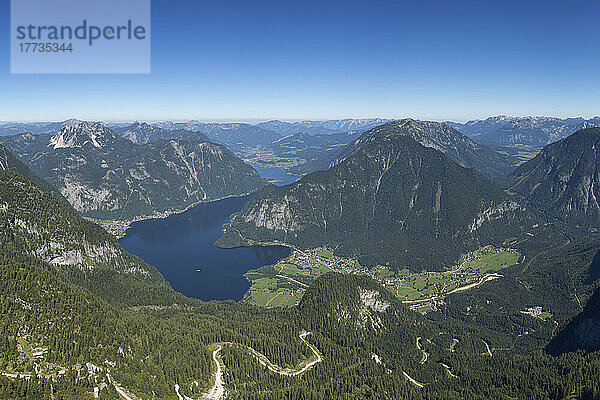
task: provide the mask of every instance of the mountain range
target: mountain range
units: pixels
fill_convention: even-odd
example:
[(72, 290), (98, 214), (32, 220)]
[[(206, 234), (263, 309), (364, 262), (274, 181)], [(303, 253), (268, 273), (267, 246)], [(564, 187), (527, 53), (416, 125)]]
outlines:
[[(377, 118), (368, 119), (314, 120), (290, 122), (275, 120), (259, 123), (255, 125), (244, 123), (213, 123), (197, 121), (178, 122), (166, 121), (152, 123), (138, 122), (131, 123), (109, 122), (105, 125), (120, 135), (138, 144), (146, 144), (160, 139), (195, 140), (207, 140), (224, 145), (245, 161), (264, 167), (280, 167), (292, 174), (301, 175), (318, 170), (326, 169), (335, 159), (343, 157), (343, 153), (335, 154), (337, 150), (350, 142), (367, 130), (392, 120)], [(462, 165), (475, 167), (493, 180), (508, 172), (514, 166), (533, 158), (545, 145), (561, 139), (581, 129), (600, 125), (600, 117), (591, 118), (515, 117), (499, 115), (482, 120), (472, 120), (465, 123), (446, 121), (447, 125), (471, 138), (474, 142), (470, 143), (455, 132), (450, 135), (455, 138), (434, 137), (430, 144), (444, 150)], [(11, 135), (29, 132), (35, 134), (53, 134), (63, 127), (80, 123), (76, 118), (60, 122), (0, 122), (0, 135)], [(472, 155), (475, 142), (483, 148), (475, 151), (479, 156)], [(489, 153), (491, 149), (497, 150), (500, 154)], [(429, 138), (420, 141), (425, 144)], [(478, 162), (472, 158), (482, 158)]]
[(447, 122), (451, 126), (470, 137), (477, 142), (495, 149), (514, 146), (530, 146), (538, 149), (546, 145), (560, 140), (581, 129), (600, 126), (600, 116), (589, 119), (579, 118), (569, 118), (563, 119), (551, 117), (517, 117), (501, 115), (481, 120), (472, 120), (465, 123)]
[(155, 124), (156, 127), (171, 130), (185, 129), (189, 131), (198, 132), (205, 135), (212, 141), (226, 145), (233, 150), (243, 146), (264, 145), (268, 144), (284, 136), (273, 131), (265, 129), (259, 126), (243, 123), (207, 123), (196, 121), (178, 123), (168, 122), (160, 122)]
[(121, 136), (137, 144), (145, 144), (160, 140), (180, 139), (189, 140), (209, 141), (208, 137), (201, 133), (183, 129), (167, 129), (145, 123), (135, 122), (128, 126), (112, 128), (113, 130)]
[(516, 193), (528, 202), (552, 218), (561, 220), (571, 227), (581, 226), (585, 228), (600, 229), (600, 159), (600, 127), (583, 129), (564, 139), (546, 146), (535, 158), (521, 165), (505, 178), (503, 185), (508, 191)]
[(276, 120), (258, 123), (257, 126), (274, 131), (283, 136), (299, 133), (305, 133), (311, 135), (326, 135), (334, 133), (341, 133), (346, 132), (361, 133), (376, 126), (390, 121), (389, 119), (373, 118), (367, 119), (348, 119), (336, 120), (314, 121), (307, 121), (287, 122)]
[(396, 135), (403, 135), (412, 138), (424, 146), (439, 150), (464, 167), (477, 169), (490, 179), (496, 179), (512, 170), (514, 160), (485, 146), (476, 143), (458, 131), (445, 124), (436, 122), (418, 122), (412, 119), (405, 119), (387, 123), (371, 130), (369, 135), (363, 135), (349, 146), (341, 150), (329, 165), (334, 165), (356, 150), (370, 135), (374, 134), (379, 130), (393, 131)]
[[(525, 248), (521, 263), (502, 270), (502, 277), (465, 293), (450, 294), (444, 301), (448, 307), (424, 316), (409, 310), (393, 293), (368, 277), (329, 273), (313, 281), (297, 307), (287, 310), (268, 310), (241, 303), (192, 300), (172, 290), (155, 268), (124, 251), (113, 237), (97, 225), (81, 217), (72, 207), (34, 183), (44, 181), (5, 148), (0, 147), (0, 306), (5, 317), (0, 323), (0, 395), (6, 398), (91, 398), (96, 388), (101, 398), (153, 398), (205, 398), (222, 370), (228, 398), (261, 399), (404, 399), (574, 398), (591, 399), (599, 397), (600, 358), (598, 354), (598, 289), (590, 299), (589, 291), (598, 285), (600, 242), (573, 242), (564, 236), (550, 242), (540, 239), (538, 226), (545, 223), (528, 209), (524, 198), (516, 200), (496, 187), (474, 168), (465, 168), (436, 148), (424, 146), (404, 131), (427, 132), (427, 125), (407, 120), (378, 127), (364, 134), (330, 170), (313, 172), (291, 186), (263, 188), (232, 221), (227, 231), (260, 240), (280, 240), (300, 246), (329, 243), (336, 253), (355, 255), (367, 263), (388, 263), (417, 270), (430, 269), (468, 249), (486, 244), (503, 245), (505, 237), (515, 246), (523, 246), (525, 236), (536, 244)], [(109, 150), (121, 165), (128, 166), (123, 148), (161, 149), (186, 142), (162, 140), (139, 146), (99, 124), (81, 123), (63, 128), (55, 135), (20, 135), (8, 139), (33, 166), (37, 160), (28, 152), (59, 152), (70, 167), (61, 171), (79, 171), (97, 158), (107, 161)], [(553, 145), (552, 160), (570, 165), (566, 153), (578, 159), (586, 174), (596, 136), (585, 130), (570, 138), (574, 143)], [(536, 305), (552, 312), (557, 318), (545, 320), (520, 312)], [(310, 366), (298, 377), (274, 372), (293, 371), (296, 366)], [(549, 336), (556, 337), (547, 350), (562, 355), (554, 358), (543, 350)], [(280, 365), (282, 369), (268, 370), (266, 361)], [(47, 351), (41, 358), (32, 356), (39, 349)], [(572, 311), (584, 302), (580, 315)]]
[[(382, 125), (366, 132), (345, 150), (348, 154), (329, 169), (308, 174), (295, 183), (282, 187), (267, 186), (257, 193), (232, 220), (220, 244), (226, 246), (247, 238), (261, 242), (279, 241), (305, 248), (312, 248), (326, 244), (344, 255), (354, 255), (367, 264), (388, 264), (400, 268), (405, 265), (412, 269), (436, 269), (464, 252), (482, 245), (492, 243), (501, 244), (506, 238), (523, 235), (538, 221), (524, 205), (509, 197), (474, 169), (465, 168), (435, 148), (424, 146), (412, 138), (439, 126), (410, 120), (403, 120)], [(443, 132), (454, 133), (448, 126)]]
[(52, 135), (26, 133), (19, 135), (1, 137), (0, 141), (21, 159), (29, 164), (34, 171), (59, 190), (75, 209), (86, 216), (103, 219), (129, 219), (185, 209), (197, 203), (251, 192), (261, 187), (265, 183), (253, 168), (240, 160), (223, 146), (206, 141), (170, 140), (160, 140), (140, 146), (119, 136), (101, 123), (81, 122), (73, 125), (65, 126)]
[(75, 118), (71, 118), (66, 120), (57, 122), (0, 122), (0, 136), (14, 135), (23, 133), (44, 134), (49, 134), (51, 135), (55, 133), (59, 130), (67, 126), (75, 126), (82, 122), (82, 121)]

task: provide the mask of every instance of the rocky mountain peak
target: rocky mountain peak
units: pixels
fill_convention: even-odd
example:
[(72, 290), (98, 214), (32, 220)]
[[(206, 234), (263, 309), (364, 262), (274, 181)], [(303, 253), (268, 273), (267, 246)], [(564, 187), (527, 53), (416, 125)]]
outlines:
[(156, 128), (149, 124), (145, 122), (134, 121), (132, 125), (127, 128), (128, 130), (137, 129), (156, 129)]
[(464, 167), (476, 168), (490, 179), (496, 179), (510, 170), (510, 160), (505, 156), (493, 150), (475, 142), (447, 124), (438, 122), (427, 122), (417, 121), (411, 118), (405, 118), (400, 120), (393, 121), (377, 126), (366, 132), (343, 151), (331, 165), (336, 164), (365, 143), (377, 140), (390, 140), (399, 136), (410, 137), (426, 147), (432, 148), (444, 153)]
[(475, 148), (477, 149), (481, 147), (459, 132), (444, 123), (434, 122), (422, 122), (409, 118), (399, 120), (390, 122), (379, 126), (369, 131), (369, 136), (374, 137), (407, 136), (413, 138), (426, 147), (431, 147), (446, 153), (450, 147), (454, 147), (458, 142), (470, 148)]
[(105, 147), (107, 140), (115, 137), (112, 131), (101, 123), (96, 123), (88, 121), (77, 121), (72, 123), (67, 124), (52, 136), (49, 142), (48, 146), (54, 149), (65, 148), (81, 148), (89, 144), (97, 148)]
[(62, 125), (65, 126), (77, 126), (81, 124), (82, 122), (86, 122), (75, 118), (71, 118), (62, 122)]

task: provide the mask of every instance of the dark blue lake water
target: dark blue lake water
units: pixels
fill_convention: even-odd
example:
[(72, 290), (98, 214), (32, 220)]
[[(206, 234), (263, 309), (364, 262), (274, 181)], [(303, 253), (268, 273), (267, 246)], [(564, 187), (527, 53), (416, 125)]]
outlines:
[(295, 182), (299, 177), (286, 173), (283, 169), (275, 167), (263, 167), (256, 165), (252, 165), (254, 169), (258, 172), (261, 177), (266, 178), (276, 179), (278, 182), (275, 184), (279, 186), (282, 185), (286, 185)]
[(289, 248), (278, 246), (258, 246), (230, 249), (221, 249), (214, 246), (215, 241), (222, 235), (222, 225), (228, 221), (231, 214), (240, 210), (250, 196), (240, 198), (231, 198), (199, 205), (183, 213), (172, 215), (167, 218), (140, 221), (132, 224), (120, 242), (125, 250), (140, 257), (158, 269), (170, 283), (174, 289), (190, 297), (206, 300), (222, 300), (229, 299), (240, 300), (249, 287), (249, 283), (242, 275), (249, 270), (274, 263), (290, 254)]

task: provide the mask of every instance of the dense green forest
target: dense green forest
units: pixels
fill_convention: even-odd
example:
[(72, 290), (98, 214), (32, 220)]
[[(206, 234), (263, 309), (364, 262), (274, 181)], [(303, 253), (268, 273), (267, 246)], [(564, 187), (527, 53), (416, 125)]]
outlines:
[[(226, 341), (244, 344), (257, 349), (281, 365), (293, 365), (310, 354), (297, 338), (299, 329), (312, 330), (310, 341), (321, 350), (325, 361), (299, 378), (282, 377), (269, 372), (240, 348), (225, 348), (223, 358), (227, 369), (225, 381), (234, 398), (315, 398), (499, 398), (504, 395), (520, 398), (562, 398), (568, 393), (591, 399), (600, 394), (600, 360), (596, 354), (571, 353), (555, 358), (535, 349), (524, 354), (494, 350), (494, 357), (486, 357), (483, 339), (493, 343), (493, 333), (454, 320), (432, 321), (408, 310), (394, 297), (367, 278), (329, 274), (317, 280), (304, 297), (300, 306), (290, 311), (268, 311), (231, 302), (200, 303), (162, 308), (117, 308), (84, 289), (63, 283), (53, 272), (37, 267), (16, 264), (2, 266), (3, 315), (12, 315), (2, 324), (2, 368), (20, 366), (13, 338), (22, 337), (49, 346), (47, 361), (66, 366), (89, 362), (109, 368), (114, 380), (138, 394), (148, 397), (152, 391), (163, 396), (173, 395), (173, 383), (180, 383), (190, 395), (197, 394), (210, 384), (213, 366), (207, 344)], [(82, 373), (71, 372), (55, 390), (63, 394), (88, 392), (106, 377), (102, 373), (86, 380), (78, 379)], [(35, 393), (47, 393), (47, 381), (42, 379), (36, 384), (22, 385), (6, 382), (2, 389), (9, 399), (21, 390), (35, 398)], [(380, 306), (370, 306), (363, 301), (364, 293), (374, 292)], [(422, 355), (415, 345), (417, 336), (428, 355), (428, 362), (420, 364)], [(406, 380), (403, 371), (426, 386), (420, 389)], [(448, 364), (454, 379), (440, 363)], [(372, 354), (377, 354), (383, 364), (376, 363)], [(454, 337), (459, 341), (451, 352)]]
[(0, 238), (1, 258), (8, 260), (26, 260), (33, 259), (47, 262), (59, 268), (69, 282), (75, 282), (90, 289), (105, 299), (127, 305), (172, 303), (175, 299), (184, 297), (173, 292), (160, 273), (137, 257), (129, 254), (122, 249), (115, 238), (99, 226), (80, 217), (72, 207), (36, 186), (28, 179), (7, 171), (0, 171), (0, 189), (2, 204), (0, 224)]
[(597, 232), (600, 225), (600, 205), (597, 200), (600, 195), (600, 190), (596, 183), (600, 178), (598, 166), (600, 139), (600, 128), (587, 128), (579, 131), (559, 141), (549, 144), (531, 160), (521, 165), (503, 179), (503, 187), (510, 191), (518, 194), (533, 206), (541, 210), (550, 218), (561, 222), (565, 229), (576, 230), (587, 229), (592, 232)]
[(14, 155), (10, 152), (4, 146), (0, 144), (0, 170), (8, 170), (13, 172), (30, 180), (36, 185), (46, 191), (63, 200), (65, 200), (61, 193), (57, 189), (52, 186), (45, 180), (41, 178), (30, 169), (26, 164), (21, 161)]
[[(554, 230), (514, 244), (526, 259), (503, 272), (503, 278), (462, 294), (448, 296), (445, 306), (425, 316), (410, 311), (393, 295), (367, 277), (329, 273), (314, 281), (297, 308), (270, 310), (236, 302), (200, 302), (174, 292), (155, 269), (123, 251), (116, 240), (98, 226), (79, 217), (72, 208), (23, 177), (7, 171), (0, 171), (0, 309), (0, 399), (71, 399), (92, 398), (94, 388), (100, 388), (100, 399), (119, 399), (114, 383), (141, 398), (176, 398), (175, 383), (181, 386), (181, 393), (198, 399), (213, 383), (214, 364), (210, 344), (230, 342), (244, 346), (223, 346), (224, 382), (230, 398), (259, 399), (483, 399), (508, 398), (531, 399), (598, 398), (600, 394), (600, 355), (595, 348), (580, 351), (576, 345), (556, 357), (545, 351), (546, 344), (566, 326), (588, 316), (577, 317), (586, 301), (598, 290), (600, 243), (591, 239), (571, 238)], [(302, 331), (312, 332), (308, 339), (324, 358), (300, 376), (280, 376), (261, 365), (246, 349), (251, 347), (278, 365), (292, 368), (313, 355), (297, 334)], [(536, 305), (552, 312), (552, 318), (545, 321), (520, 312)], [(39, 359), (32, 356), (40, 349), (47, 352)]]
[(541, 223), (540, 218), (499, 189), (476, 170), (464, 168), (439, 151), (425, 146), (385, 125), (365, 134), (356, 142), (361, 144), (342, 161), (328, 170), (311, 173), (293, 184), (281, 187), (271, 186), (261, 189), (232, 219), (231, 224), (218, 244), (225, 247), (244, 244), (246, 239), (268, 242), (277, 241), (305, 248), (313, 248), (323, 245), (336, 249), (339, 255), (357, 257), (363, 265), (389, 265), (395, 269), (408, 268), (415, 271), (440, 269), (450, 260), (456, 260), (461, 254), (488, 244), (501, 246), (508, 237), (526, 238), (528, 232), (536, 234), (549, 229)]

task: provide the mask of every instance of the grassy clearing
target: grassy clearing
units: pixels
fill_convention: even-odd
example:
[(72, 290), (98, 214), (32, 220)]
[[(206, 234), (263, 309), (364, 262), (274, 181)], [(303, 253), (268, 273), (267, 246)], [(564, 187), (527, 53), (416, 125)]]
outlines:
[[(251, 286), (243, 301), (261, 306), (274, 307), (292, 307), (298, 303), (310, 282), (319, 276), (331, 271), (325, 260), (335, 257), (331, 251), (325, 251), (321, 250), (308, 254), (295, 252), (289, 257), (279, 261), (276, 265), (265, 266), (256, 270), (249, 271), (245, 277), (251, 281)], [(323, 254), (332, 256), (330, 258), (324, 257)]]
[(517, 252), (505, 250), (506, 251), (487, 250), (489, 251), (482, 251), (480, 255), (476, 255), (472, 260), (466, 262), (464, 265), (468, 268), (484, 274), (490, 272), (496, 271), (516, 264), (520, 256)]
[(323, 249), (316, 254), (321, 257), (329, 258), (333, 257), (333, 254), (331, 250), (327, 249)]
[[(436, 297), (443, 297), (454, 289), (476, 282), (488, 273), (506, 268), (517, 263), (520, 256), (516, 251), (509, 249), (498, 249), (487, 246), (478, 250), (462, 256), (459, 265), (441, 273), (430, 272), (412, 273), (407, 270), (401, 270), (388, 280), (393, 283), (394, 291), (400, 299), (406, 302), (430, 299)], [(428, 312), (423, 308), (424, 304), (415, 304), (411, 306), (415, 311)]]
[(253, 281), (253, 285), (257, 291), (269, 291), (273, 290), (277, 288), (277, 279), (265, 277), (266, 278), (259, 278)]
[(424, 314), (432, 310), (432, 306), (429, 304), (425, 304), (427, 305), (422, 306), (417, 309), (417, 312)]
[(553, 316), (553, 314), (547, 311), (543, 311), (539, 316), (539, 318), (545, 321), (546, 319), (554, 317)]
[[(477, 282), (486, 274), (506, 268), (517, 263), (520, 256), (515, 250), (488, 246), (462, 256), (458, 264), (442, 272), (426, 272), (415, 273), (405, 269), (396, 272), (385, 266), (365, 268), (356, 259), (337, 257), (331, 249), (321, 248), (299, 252), (295, 251), (287, 258), (271, 266), (266, 266), (250, 272), (245, 276), (253, 283), (244, 300), (257, 305), (272, 307), (289, 307), (298, 303), (309, 284), (319, 276), (331, 271), (366, 275), (379, 282), (402, 300), (407, 302), (437, 298), (442, 298), (452, 290)], [(431, 301), (410, 305), (417, 311), (426, 313), (432, 309)]]

